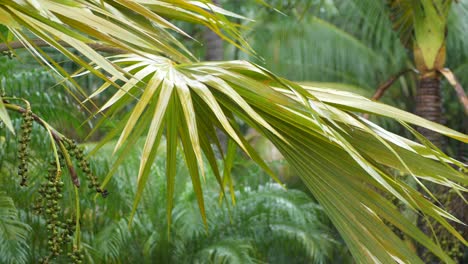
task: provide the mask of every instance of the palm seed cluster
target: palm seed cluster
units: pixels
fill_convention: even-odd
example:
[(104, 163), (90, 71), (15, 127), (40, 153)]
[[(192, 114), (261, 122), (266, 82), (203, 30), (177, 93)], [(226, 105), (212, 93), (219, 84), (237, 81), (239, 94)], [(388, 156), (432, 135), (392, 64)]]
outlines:
[(88, 183), (88, 187), (93, 190), (105, 197), (108, 195), (108, 191), (101, 188), (96, 176), (92, 172), (90, 168), (90, 164), (88, 160), (84, 157), (84, 149), (78, 146), (75, 141), (65, 138), (64, 141), (66, 144), (66, 148), (70, 156), (74, 158), (78, 164), (78, 166), (81, 170), (86, 176)]
[(56, 161), (52, 161), (46, 179), (47, 181), (41, 184), (39, 191), (40, 196), (38, 198), (34, 209), (38, 213), (43, 215), (47, 222), (48, 238), (49, 255), (39, 260), (40, 263), (49, 263), (49, 261), (63, 253), (63, 249), (67, 244), (72, 242), (75, 228), (75, 222), (71, 219), (64, 221), (60, 220), (61, 206), (60, 208), (59, 201), (63, 198), (62, 191), (63, 193), (64, 182), (58, 177), (59, 173), (58, 174)]
[[(462, 259), (464, 254), (465, 254), (464, 249), (465, 248), (462, 242), (458, 239), (449, 233), (441, 224), (431, 221), (430, 225), (431, 224), (433, 228), (433, 233), (437, 234), (437, 238), (442, 248), (451, 258), (456, 259)], [(456, 191), (452, 189), (443, 191), (439, 194), (439, 198), (446, 209), (451, 203), (454, 199), (458, 198)], [(433, 263), (437, 262), (437, 257), (432, 253), (428, 251), (425, 251), (422, 257), (426, 263)], [(461, 234), (463, 234), (463, 230), (456, 230)], [(462, 228), (462, 225), (457, 225), (461, 228)]]
[(31, 109), (28, 104), (27, 110), (22, 113), (23, 121), (21, 125), (21, 135), (19, 140), (18, 159), (19, 159), (18, 174), (21, 178), (20, 186), (26, 186), (27, 182), (27, 175), (28, 169), (27, 165), (28, 157), (28, 153), (27, 149), (31, 139), (32, 128), (33, 122), (33, 118)]
[[(22, 114), (22, 120), (18, 151), (18, 157), (19, 161), (18, 170), (18, 174), (21, 179), (20, 186), (27, 186), (28, 158), (29, 156), (28, 149), (31, 137), (33, 122), (36, 121), (47, 130), (52, 135), (54, 140), (53, 144), (59, 147), (54, 155), (54, 160), (49, 163), (50, 166), (44, 182), (42, 182), (38, 191), (39, 195), (34, 204), (34, 212), (42, 216), (46, 221), (48, 234), (48, 254), (40, 259), (38, 263), (51, 263), (52, 260), (63, 254), (65, 250), (70, 252), (66, 255), (75, 263), (82, 263), (84, 257), (79, 248), (79, 243), (73, 243), (73, 238), (80, 235), (76, 233), (78, 221), (71, 218), (66, 220), (60, 202), (63, 197), (63, 193), (65, 185), (63, 179), (64, 167), (67, 167), (75, 187), (79, 188), (79, 181), (75, 171), (73, 162), (69, 159), (72, 157), (76, 165), (86, 176), (89, 188), (99, 193), (105, 198), (108, 194), (107, 190), (101, 188), (97, 178), (91, 171), (89, 162), (84, 155), (84, 149), (76, 144), (76, 142), (62, 135), (53, 129), (44, 121), (32, 112), (28, 102), (26, 109), (16, 105), (14, 109)], [(9, 102), (4, 100), (4, 103), (12, 104)]]

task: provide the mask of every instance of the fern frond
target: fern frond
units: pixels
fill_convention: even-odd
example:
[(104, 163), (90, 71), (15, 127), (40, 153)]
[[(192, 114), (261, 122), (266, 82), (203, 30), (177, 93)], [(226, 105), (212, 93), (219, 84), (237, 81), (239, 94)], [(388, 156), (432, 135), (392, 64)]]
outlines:
[(0, 262), (9, 264), (20, 263), (27, 263), (28, 259), (28, 249), (29, 251), (28, 239), (31, 228), (20, 220), (18, 216), (18, 212), (14, 204), (12, 199), (3, 192), (0, 192)]
[(97, 256), (102, 260), (107, 263), (119, 263), (121, 259), (122, 254), (128, 250), (129, 248), (132, 235), (128, 227), (128, 223), (126, 219), (122, 219), (117, 222), (112, 223), (99, 232), (94, 242), (94, 246), (99, 255)]
[(233, 264), (240, 263), (251, 264), (258, 263), (253, 257), (251, 253), (253, 249), (250, 243), (247, 241), (239, 239), (228, 238), (221, 241), (217, 241), (213, 244), (206, 247), (199, 251), (196, 255), (193, 263), (200, 264), (204, 263), (223, 264)]

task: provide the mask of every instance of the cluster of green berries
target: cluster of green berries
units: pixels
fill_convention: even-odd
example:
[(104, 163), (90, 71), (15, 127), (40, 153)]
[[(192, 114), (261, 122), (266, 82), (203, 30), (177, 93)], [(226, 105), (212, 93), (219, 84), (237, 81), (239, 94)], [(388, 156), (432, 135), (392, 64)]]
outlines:
[(3, 56), (7, 56), (9, 60), (10, 59), (11, 60), (15, 57), (17, 56), (11, 51), (2, 51), (1, 54)]
[(78, 146), (74, 140), (65, 139), (67, 151), (77, 162), (78, 166), (81, 170), (86, 176), (88, 183), (88, 187), (93, 190), (105, 197), (108, 195), (108, 191), (101, 188), (96, 176), (92, 172), (90, 168), (90, 163), (85, 157), (83, 148)]
[[(464, 245), (458, 240), (452, 236), (452, 237), (445, 236), (439, 240), (442, 248), (447, 254), (451, 259), (459, 259), (459, 260), (463, 259), (464, 253)], [(425, 251), (422, 257), (425, 263), (436, 263), (438, 262), (438, 258), (431, 252), (429, 251)]]
[[(439, 223), (434, 220), (431, 220), (431, 224), (435, 234), (439, 240), (441, 248), (445, 251), (450, 258), (455, 259), (462, 260), (465, 253), (464, 246), (460, 240), (454, 236), (446, 229)], [(439, 191), (438, 196), (440, 202), (442, 203), (443, 207), (450, 209), (451, 202), (456, 198), (456, 191), (453, 189), (448, 190), (446, 189), (443, 191)], [(425, 251), (422, 257), (425, 263), (434, 263), (438, 262), (438, 258), (430, 251)], [(458, 230), (458, 233), (462, 234), (462, 230)], [(449, 211), (450, 214), (454, 212)]]
[[(385, 225), (390, 228), (391, 231), (401, 239), (405, 239), (406, 237), (406, 235), (398, 228), (390, 222), (384, 218), (385, 219), (382, 219)], [(401, 211), (404, 208), (402, 204), (398, 198), (393, 195), (387, 193), (383, 195), (394, 205)]]
[[(60, 175), (64, 165), (68, 167), (74, 184), (79, 188), (79, 181), (77, 177), (72, 163), (76, 164), (86, 176), (89, 188), (99, 193), (105, 198), (108, 194), (107, 190), (101, 188), (96, 176), (91, 171), (89, 162), (85, 157), (83, 148), (79, 147), (75, 142), (62, 136), (52, 130), (55, 143), (60, 146), (60, 150), (58, 160), (59, 164), (55, 161), (51, 162), (45, 182), (41, 184), (38, 192), (39, 194), (34, 206), (34, 212), (43, 216), (47, 223), (48, 237), (48, 255), (40, 259), (38, 263), (48, 263), (63, 253), (64, 249), (69, 248), (70, 243), (72, 242), (77, 223), (71, 219), (64, 221), (60, 220), (61, 210), (60, 201), (63, 197), (63, 193), (64, 183), (61, 179)], [(21, 110), (23, 118), (18, 147), (18, 157), (19, 161), (18, 170), (18, 174), (21, 179), (20, 186), (26, 186), (27, 182), (28, 162), (28, 147), (31, 140), (32, 127), (35, 117), (28, 103), (27, 109)], [(82, 263), (84, 257), (77, 246), (73, 245), (73, 251), (67, 254), (74, 263)], [(1, 101), (5, 96), (0, 86)], [(73, 158), (75, 162), (71, 162), (70, 157)]]
[(73, 252), (69, 253), (68, 254), (68, 255), (72, 260), (74, 264), (81, 264), (83, 262), (84, 256), (76, 247), (73, 247)]
[(64, 245), (72, 241), (75, 228), (75, 222), (70, 219), (64, 222), (59, 219), (59, 215), (61, 208), (59, 202), (63, 197), (62, 193), (64, 185), (63, 181), (57, 179), (57, 171), (56, 162), (54, 161), (50, 163), (51, 166), (48, 172), (47, 181), (41, 184), (39, 191), (40, 196), (38, 199), (34, 211), (43, 215), (47, 222), (48, 238), (48, 246), (50, 254), (39, 262), (42, 263), (49, 263), (49, 260), (58, 256), (62, 253)]
[[(461, 259), (464, 254), (464, 247), (461, 241), (455, 237), (449, 232), (444, 228), (443, 228), (441, 224), (437, 224), (435, 227), (436, 232), (439, 236), (441, 243), (442, 249), (447, 252), (448, 255), (453, 259)], [(449, 190), (444, 192), (439, 196), (439, 198), (444, 207), (450, 209), (450, 206), (453, 200), (457, 198), (457, 195), (454, 189)], [(453, 212), (448, 211), (452, 214)], [(458, 232), (461, 233), (460, 229)]]
[(29, 143), (31, 139), (31, 135), (33, 122), (32, 110), (28, 108), (22, 115), (23, 117), (23, 121), (21, 125), (21, 136), (19, 140), (18, 156), (19, 162), (18, 170), (18, 174), (21, 178), (20, 186), (26, 186), (27, 179), (28, 165), (27, 160), (28, 162), (28, 151), (27, 151)]

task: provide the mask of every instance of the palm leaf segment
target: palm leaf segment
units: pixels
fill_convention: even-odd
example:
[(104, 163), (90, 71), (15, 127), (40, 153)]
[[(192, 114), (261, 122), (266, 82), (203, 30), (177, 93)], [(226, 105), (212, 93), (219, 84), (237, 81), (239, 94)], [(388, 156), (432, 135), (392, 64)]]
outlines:
[[(411, 208), (435, 219), (466, 244), (465, 240), (448, 224), (447, 219), (457, 221), (450, 215), (430, 202), (400, 178), (389, 175), (386, 171), (387, 166), (408, 173), (418, 179), (425, 179), (463, 191), (467, 181), (464, 165), (446, 156), (421, 138), (423, 145), (401, 138), (357, 116), (354, 112), (368, 112), (396, 119), (412, 130), (406, 123), (424, 126), (461, 141), (468, 142), (467, 136), (407, 113), (351, 94), (301, 86), (277, 77), (261, 67), (242, 61), (215, 63), (190, 63), (186, 50), (165, 29), (179, 30), (151, 10), (152, 5), (147, 1), (60, 1), (0, 1), (0, 23), (8, 25), (14, 34), (41, 57), (46, 55), (29, 42), (20, 25), (25, 27), (97, 76), (106, 81), (91, 97), (96, 96), (111, 87), (117, 91), (101, 109), (108, 117), (121, 111), (136, 99), (136, 104), (106, 140), (119, 135), (116, 148), (120, 149), (120, 156), (108, 177), (124, 159), (125, 155), (140, 135), (147, 134), (138, 175), (138, 190), (134, 206), (134, 213), (149, 174), (149, 169), (157, 154), (157, 148), (164, 133), (168, 155), (166, 164), (168, 196), (168, 207), (172, 208), (172, 198), (174, 191), (177, 147), (181, 147), (191, 176), (201, 213), (205, 216), (201, 178), (204, 174), (204, 157), (209, 162), (223, 191), (229, 179), (229, 161), (222, 176), (215, 158), (213, 146), (219, 146), (215, 130), (220, 129), (231, 138), (231, 146), (235, 144), (274, 177), (272, 172), (243, 137), (236, 121), (241, 119), (271, 140), (295, 169), (335, 224), (358, 261), (370, 263), (377, 261), (388, 263), (395, 261), (421, 263), (420, 259), (384, 224), (384, 219), (432, 251), (445, 262), (451, 262), (447, 255), (402, 215), (383, 195), (390, 194)], [(236, 32), (219, 13), (200, 8), (206, 1), (150, 1), (166, 8), (166, 16), (177, 7), (179, 18), (211, 26), (216, 31), (220, 27)], [(93, 43), (95, 38), (133, 54), (117, 56), (107, 59), (88, 47), (85, 43)], [(94, 67), (72, 54), (56, 39), (60, 39), (76, 49), (98, 66)], [(56, 63), (57, 73), (70, 77)], [(229, 150), (224, 158), (227, 162), (235, 152)], [(451, 163), (461, 168), (461, 173), (446, 164)], [(129, 17), (135, 12), (146, 19)], [(123, 86), (116, 85), (117, 81), (125, 81)], [(90, 21), (89, 26), (81, 21)]]

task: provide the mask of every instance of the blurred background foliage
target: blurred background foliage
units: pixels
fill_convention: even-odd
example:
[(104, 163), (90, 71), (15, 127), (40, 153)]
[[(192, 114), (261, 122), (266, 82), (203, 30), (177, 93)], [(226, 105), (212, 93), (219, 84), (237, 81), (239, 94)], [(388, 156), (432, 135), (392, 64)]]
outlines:
[[(116, 172), (108, 187), (110, 194), (108, 199), (97, 198), (91, 193), (82, 195), (83, 208), (82, 231), (86, 263), (151, 263), (155, 260), (163, 263), (353, 263), (348, 250), (320, 207), (308, 193), (303, 185), (285, 165), (280, 156), (275, 156), (272, 146), (253, 133), (251, 139), (260, 153), (269, 160), (289, 189), (280, 188), (252, 162), (240, 154), (234, 163), (233, 174), (236, 189), (236, 206), (228, 199), (221, 199), (217, 186), (206, 186), (204, 195), (209, 223), (207, 231), (201, 219), (186, 168), (178, 168), (175, 208), (173, 212), (173, 223), (169, 228), (166, 218), (166, 201), (164, 169), (164, 146), (160, 146), (162, 153), (153, 166), (150, 179), (132, 227), (128, 229), (128, 219), (136, 189), (135, 179), (138, 169), (140, 153), (136, 149)], [(252, 60), (291, 80), (313, 84), (319, 82), (333, 89), (339, 81), (350, 91), (371, 97), (379, 85), (401, 70), (412, 67), (410, 58), (386, 19), (370, 19), (369, 12), (375, 11), (372, 6), (361, 5), (356, 1), (310, 0), (269, 0), (270, 7), (261, 7), (254, 1), (222, 0), (218, 2), (225, 8), (250, 18), (255, 21), (238, 21), (257, 54), (248, 55), (232, 46), (225, 45), (223, 57), (227, 59), (247, 59)], [(36, 199), (38, 182), (47, 174), (48, 154), (46, 134), (38, 127), (34, 126), (31, 150), (30, 188), (21, 188), (15, 175), (17, 164), (16, 155), (17, 139), (4, 129), (0, 130), (0, 182), (3, 190), (0, 195), (0, 263), (32, 263), (47, 250), (44, 219), (34, 214), (32, 208)], [(23, 50), (14, 58), (0, 57), (0, 85), (6, 95), (26, 98), (30, 101), (33, 111), (68, 137), (74, 138), (91, 149), (95, 141), (105, 135), (106, 125), (86, 139), (93, 126), (87, 114), (56, 79)], [(463, 15), (468, 9), (468, 3), (462, 1), (452, 8), (449, 24), (447, 65), (452, 68), (464, 87), (468, 87), (468, 75), (462, 74), (468, 70), (468, 42), (464, 41), (468, 33), (468, 17)], [(410, 73), (399, 78), (381, 100), (386, 103), (409, 111), (413, 111), (416, 77)], [(466, 133), (466, 117), (451, 87), (444, 82), (445, 125)], [(185, 41), (186, 46), (201, 60), (206, 56), (206, 46), (203, 42), (204, 29), (199, 25), (176, 24), (198, 41)], [(90, 159), (93, 170), (100, 180), (107, 174), (112, 163), (112, 146), (106, 146)], [(90, 74), (78, 79), (82, 87), (95, 91), (99, 84)], [(71, 71), (79, 69), (61, 55), (50, 50), (56, 60), (62, 62), (62, 66)], [(398, 124), (383, 119), (373, 120), (396, 133), (403, 131)], [(449, 154), (463, 158), (463, 149), (451, 141), (448, 150)], [(12, 114), (14, 123), (19, 129), (20, 117)], [(73, 201), (72, 193), (65, 193), (65, 201)], [(207, 179), (205, 186), (216, 182)], [(215, 177), (209, 172), (206, 177)], [(65, 258), (57, 261), (66, 263)], [(220, 206), (221, 202), (230, 206)]]

